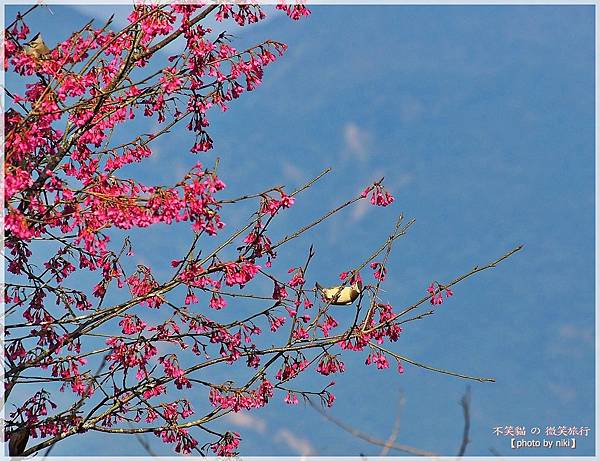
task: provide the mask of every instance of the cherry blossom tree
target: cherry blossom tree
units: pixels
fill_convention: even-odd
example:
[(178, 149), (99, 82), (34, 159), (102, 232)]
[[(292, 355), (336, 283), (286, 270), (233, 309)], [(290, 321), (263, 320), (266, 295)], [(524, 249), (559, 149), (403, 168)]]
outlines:
[[(330, 172), (326, 170), (293, 192), (279, 186), (233, 198), (226, 196), (226, 185), (213, 157), (209, 115), (215, 107), (223, 109), (260, 85), (265, 68), (283, 56), (287, 45), (270, 40), (243, 50), (236, 49), (226, 33), (216, 34), (202, 22), (209, 17), (245, 25), (258, 22), (266, 16), (257, 5), (175, 5), (133, 6), (126, 27), (114, 31), (111, 19), (99, 25), (92, 21), (67, 36), (56, 46), (39, 45), (25, 21), (37, 5), (20, 14), (5, 28), (5, 71), (23, 83), (24, 92), (6, 87), (4, 197), (5, 259), (8, 275), (4, 293), (4, 394), (6, 435), (12, 455), (28, 456), (89, 430), (111, 434), (153, 434), (179, 453), (236, 454), (241, 437), (236, 431), (216, 432), (211, 423), (230, 412), (251, 411), (279, 398), (292, 405), (312, 396), (328, 406), (334, 404), (333, 381), (322, 388), (310, 389), (293, 384), (298, 375), (316, 373), (329, 377), (345, 371), (344, 355), (362, 353), (366, 364), (382, 369), (394, 364), (401, 373), (406, 363), (468, 379), (493, 380), (442, 370), (416, 362), (392, 350), (405, 324), (432, 314), (452, 293), (453, 285), (506, 259), (520, 247), (447, 283), (433, 282), (413, 304), (398, 309), (380, 298), (394, 241), (407, 233), (414, 220), (399, 218), (379, 247), (365, 250), (364, 261), (356, 267), (341, 268), (339, 291), (360, 281), (360, 294), (352, 303), (353, 320), (347, 324), (336, 318), (336, 295), (323, 299), (309, 274), (314, 248), (307, 248), (284, 278), (276, 275), (270, 264), (289, 242), (362, 199), (381, 207), (395, 202), (380, 180), (287, 236), (272, 240), (269, 231), (274, 220), (284, 219), (303, 192)], [(148, 185), (122, 174), (123, 167), (141, 167), (153, 153), (153, 143), (179, 123), (189, 130), (189, 152), (201, 160), (173, 185)], [(193, 238), (180, 258), (163, 262), (172, 275), (162, 280), (147, 266), (130, 264), (135, 248), (127, 235), (134, 229), (185, 222), (193, 231)], [(223, 208), (247, 201), (256, 202), (256, 211), (240, 229), (224, 230)], [(143, 134), (133, 131), (127, 142), (115, 142), (112, 134), (140, 119), (156, 121), (157, 131)], [(250, 300), (262, 306), (249, 315), (223, 316), (235, 304)], [(236, 378), (220, 382), (206, 378), (216, 366), (236, 370)], [(295, 21), (310, 13), (303, 5), (276, 6)], [(191, 389), (206, 402), (203, 407), (194, 408), (189, 398)], [(164, 48), (177, 40), (181, 50), (165, 59)], [(273, 287), (269, 294), (256, 288), (259, 279)], [(413, 312), (428, 303), (433, 306), (427, 312)]]

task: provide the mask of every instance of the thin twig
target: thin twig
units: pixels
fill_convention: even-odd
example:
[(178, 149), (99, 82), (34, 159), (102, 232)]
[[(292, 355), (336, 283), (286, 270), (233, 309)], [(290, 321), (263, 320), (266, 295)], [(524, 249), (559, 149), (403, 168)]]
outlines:
[(154, 450), (150, 447), (150, 445), (143, 435), (138, 433), (135, 433), (136, 439), (138, 442), (144, 449), (148, 454), (148, 455), (152, 457), (156, 457), (158, 456)]
[(384, 348), (372, 342), (369, 342), (369, 346), (390, 355), (398, 360), (406, 362), (421, 368), (447, 375), (458, 377), (465, 379), (472, 380), (480, 382), (495, 382), (495, 378), (491, 378), (471, 376), (434, 367), (424, 364), (420, 363), (401, 355)]
[(395, 443), (391, 444), (384, 440), (373, 437), (349, 425), (325, 412), (321, 407), (313, 402), (309, 398), (305, 399), (309, 402), (310, 406), (328, 420), (347, 432), (356, 437), (366, 441), (371, 444), (384, 447), (389, 446), (388, 448), (418, 456), (426, 456), (428, 457), (437, 456), (436, 454), (407, 445)]
[[(448, 284), (443, 286), (445, 288), (449, 288), (459, 283), (465, 279), (479, 272), (496, 267), (500, 263), (519, 251), (523, 248), (523, 245), (519, 245), (494, 261), (484, 266), (476, 266), (470, 271), (456, 278)], [(430, 299), (433, 295), (429, 295), (422, 298), (418, 301), (392, 317), (389, 319), (373, 327), (365, 332), (366, 334), (378, 329), (392, 324), (395, 320), (418, 307), (426, 301)]]
[(395, 420), (394, 426), (390, 435), (385, 445), (380, 453), (380, 456), (387, 456), (394, 443), (395, 443), (400, 431), (401, 420), (400, 415), (400, 411), (405, 401), (404, 395), (401, 395), (398, 402), (398, 413)]
[(467, 446), (470, 441), (469, 437), (470, 425), (470, 413), (471, 391), (470, 386), (467, 386), (465, 393), (459, 403), (463, 409), (464, 423), (463, 436), (461, 445), (458, 453), (458, 457), (464, 456)]

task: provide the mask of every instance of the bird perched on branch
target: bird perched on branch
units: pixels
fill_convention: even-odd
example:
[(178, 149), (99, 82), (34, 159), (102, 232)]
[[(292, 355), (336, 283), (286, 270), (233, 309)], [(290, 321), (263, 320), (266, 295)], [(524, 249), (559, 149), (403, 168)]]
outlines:
[(322, 287), (318, 282), (315, 284), (316, 288), (321, 294), (324, 301), (334, 305), (351, 305), (361, 293), (363, 286), (361, 280), (357, 280), (352, 285), (344, 287), (342, 286), (336, 286), (328, 288)]
[(19, 427), (10, 433), (9, 438), (9, 456), (19, 456), (25, 451), (26, 447), (29, 437), (30, 431), (28, 426), (24, 425)]
[(45, 43), (40, 33), (37, 33), (29, 42), (25, 44), (25, 53), (30, 56), (36, 59), (40, 59), (44, 57), (50, 53), (50, 50)]

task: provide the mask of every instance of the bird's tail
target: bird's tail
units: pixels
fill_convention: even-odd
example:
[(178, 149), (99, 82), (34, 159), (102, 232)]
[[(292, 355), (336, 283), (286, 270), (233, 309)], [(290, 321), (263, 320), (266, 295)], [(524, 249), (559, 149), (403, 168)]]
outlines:
[(315, 282), (315, 286), (317, 290), (322, 292), (324, 288), (317, 282)]

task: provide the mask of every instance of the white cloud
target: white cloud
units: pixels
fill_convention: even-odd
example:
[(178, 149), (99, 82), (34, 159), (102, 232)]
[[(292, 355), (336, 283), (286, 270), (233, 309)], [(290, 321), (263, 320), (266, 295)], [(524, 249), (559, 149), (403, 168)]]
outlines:
[(296, 183), (300, 183), (306, 180), (306, 175), (303, 170), (296, 165), (286, 161), (282, 164), (283, 175), (286, 179), (290, 180)]
[(425, 107), (423, 103), (418, 99), (414, 97), (410, 97), (403, 98), (400, 107), (400, 115), (402, 122), (406, 123), (416, 121), (420, 119), (424, 115), (425, 111)]
[(112, 5), (109, 11), (106, 5), (95, 4), (75, 4), (71, 6), (81, 14), (90, 18), (96, 19), (100, 22), (106, 20), (110, 15), (114, 13), (113, 24), (121, 28), (126, 27), (129, 23), (127, 19), (132, 10), (132, 5)]
[(353, 222), (357, 222), (361, 220), (371, 209), (371, 203), (367, 200), (361, 200), (353, 207), (351, 214), (351, 219)]
[(368, 158), (368, 151), (370, 140), (370, 134), (353, 122), (349, 122), (344, 126), (343, 135), (346, 151), (351, 157), (360, 161), (366, 161)]
[(571, 387), (555, 383), (548, 383), (547, 386), (550, 391), (557, 397), (560, 402), (566, 405), (572, 403), (577, 397), (577, 393), (575, 389)]
[(413, 179), (412, 175), (409, 173), (403, 173), (398, 176), (394, 183), (396, 187), (400, 188), (404, 186), (408, 185), (412, 183)]
[(251, 429), (261, 434), (265, 433), (267, 428), (266, 423), (263, 419), (258, 418), (247, 413), (239, 412), (235, 413), (230, 413), (225, 416), (232, 424), (242, 427)]
[(574, 324), (564, 324), (559, 328), (558, 337), (547, 343), (547, 352), (553, 357), (566, 357), (570, 359), (582, 359), (587, 351), (594, 347), (595, 341), (592, 328), (578, 326)]
[(276, 434), (275, 441), (284, 443), (291, 449), (296, 451), (299, 455), (304, 456), (309, 456), (314, 455), (315, 451), (310, 442), (307, 440), (299, 437), (287, 429), (280, 429)]
[(590, 345), (594, 344), (594, 336), (591, 328), (579, 328), (573, 324), (566, 324), (561, 326), (559, 330), (559, 334), (560, 338), (567, 340), (572, 340), (576, 342), (581, 342), (585, 344)]
[(152, 154), (149, 158), (151, 162), (156, 163), (159, 161), (162, 153), (162, 149), (156, 144), (155, 145), (150, 147)]

